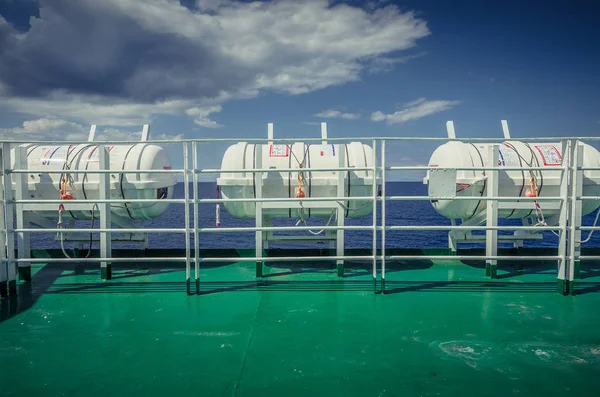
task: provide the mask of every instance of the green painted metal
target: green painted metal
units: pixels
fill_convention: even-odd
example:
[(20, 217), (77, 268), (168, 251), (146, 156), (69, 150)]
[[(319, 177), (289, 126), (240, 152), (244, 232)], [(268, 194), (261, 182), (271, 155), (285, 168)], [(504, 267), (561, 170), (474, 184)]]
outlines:
[(562, 295), (567, 295), (568, 293), (568, 289), (567, 285), (569, 283), (565, 280), (561, 279), (557, 279), (557, 292)]
[(4, 282), (0, 282), (0, 298), (4, 298), (8, 297), (8, 282), (6, 281), (2, 281)]
[(24, 266), (22, 267), (18, 267), (19, 280), (27, 282), (31, 281), (31, 267), (29, 266)]
[[(240, 262), (202, 265), (200, 297), (186, 297), (185, 271), (180, 264), (113, 264), (113, 279), (102, 283), (98, 265), (33, 265), (33, 283), (19, 285), (19, 297), (0, 300), (0, 382), (2, 395), (73, 395), (218, 396), (417, 396), (598, 395), (600, 359), (600, 315), (600, 263), (582, 263), (576, 298), (556, 293), (556, 263), (499, 263), (497, 280), (491, 282), (483, 273), (484, 261), (459, 263), (447, 261), (388, 262), (384, 295), (373, 295), (371, 263), (346, 263), (346, 277), (340, 281), (328, 263), (269, 263), (269, 274), (256, 283), (254, 263), (240, 258)], [(177, 256), (173, 252), (149, 252), (149, 256)], [(126, 255), (140, 255), (134, 249)]]
[(9, 280), (7, 283), (8, 296), (13, 297), (17, 295), (17, 284), (16, 280)]
[(489, 263), (486, 262), (486, 276), (492, 279), (498, 278), (497, 277), (497, 265)]
[(577, 295), (578, 288), (577, 283), (578, 285), (578, 280), (572, 280), (574, 281), (569, 281), (569, 294), (575, 296), (573, 295)]
[(110, 280), (112, 277), (112, 269), (111, 265), (107, 265), (106, 267), (102, 267), (101, 270), (101, 279), (104, 280)]
[(337, 266), (337, 276), (341, 278), (345, 277), (344, 276), (344, 264), (342, 263), (338, 263)]

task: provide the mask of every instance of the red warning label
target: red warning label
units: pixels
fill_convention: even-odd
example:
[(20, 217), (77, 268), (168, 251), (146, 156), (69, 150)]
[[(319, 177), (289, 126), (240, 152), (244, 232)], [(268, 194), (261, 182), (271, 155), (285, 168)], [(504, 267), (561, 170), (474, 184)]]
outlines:
[(545, 166), (560, 166), (562, 163), (562, 158), (561, 154), (557, 148), (553, 145), (538, 145), (533, 147), (539, 152), (541, 156)]
[(285, 144), (271, 144), (269, 150), (269, 156), (272, 157), (288, 157), (289, 155), (289, 146)]

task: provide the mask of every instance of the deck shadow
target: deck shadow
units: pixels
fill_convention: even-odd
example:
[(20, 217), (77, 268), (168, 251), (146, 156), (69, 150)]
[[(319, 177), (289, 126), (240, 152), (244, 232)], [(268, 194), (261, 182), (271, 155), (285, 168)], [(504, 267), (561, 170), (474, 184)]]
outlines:
[[(254, 281), (201, 281), (201, 295), (231, 292), (373, 292), (373, 284), (371, 280), (281, 280), (277, 281), (261, 279)], [(554, 293), (558, 290), (556, 282), (513, 282), (491, 281), (438, 281), (425, 280), (421, 281), (387, 281), (386, 294), (417, 292), (458, 293), (480, 293), (484, 292), (501, 293)], [(186, 287), (185, 282), (145, 282), (110, 281), (93, 283), (62, 283), (52, 286), (45, 294), (105, 294), (172, 293), (185, 293)], [(600, 291), (600, 282), (578, 282), (578, 294), (596, 292)]]
[[(450, 292), (477, 293), (487, 292), (500, 293), (557, 293), (557, 282), (511, 282), (489, 281), (434, 281), (418, 282), (420, 281), (406, 282), (401, 281), (395, 282), (386, 281), (386, 294), (391, 294), (411, 292), (441, 292), (445, 293)], [(578, 282), (580, 289), (576, 290), (576, 295), (600, 291), (600, 282)]]

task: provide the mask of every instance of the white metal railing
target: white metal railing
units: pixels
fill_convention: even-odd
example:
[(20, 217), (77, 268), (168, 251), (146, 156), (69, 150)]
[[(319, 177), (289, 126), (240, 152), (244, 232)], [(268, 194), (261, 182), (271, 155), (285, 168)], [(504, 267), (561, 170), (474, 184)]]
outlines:
[[(11, 167), (9, 144), (33, 142), (2, 142), (2, 179), (4, 188), (0, 193), (3, 209), (0, 226), (0, 243), (6, 246), (0, 259), (0, 293), (15, 294), (16, 264), (20, 274), (27, 274), (26, 269), (33, 263), (66, 262), (97, 262), (101, 264), (103, 278), (110, 279), (110, 263), (131, 262), (134, 258), (112, 257), (111, 235), (118, 233), (177, 233), (185, 235), (185, 257), (140, 258), (148, 262), (185, 262), (187, 290), (191, 294), (192, 262), (194, 263), (194, 277), (196, 294), (200, 292), (200, 265), (204, 262), (245, 261), (257, 262), (257, 275), (261, 277), (258, 267), (267, 262), (294, 261), (335, 261), (343, 273), (343, 260), (365, 260), (371, 262), (375, 290), (379, 269), (381, 277), (381, 290), (385, 293), (386, 263), (395, 260), (486, 260), (487, 275), (495, 278), (498, 260), (556, 260), (558, 264), (557, 276), (564, 291), (571, 292), (576, 275), (577, 262), (581, 260), (598, 260), (600, 256), (580, 256), (581, 230), (599, 230), (600, 226), (581, 226), (582, 200), (599, 200), (597, 196), (583, 196), (583, 170), (600, 170), (600, 168), (582, 166), (582, 150), (578, 143), (583, 140), (600, 140), (600, 137), (560, 139), (563, 157), (562, 165), (551, 170), (561, 172), (560, 197), (505, 197), (498, 194), (498, 172), (513, 170), (549, 170), (544, 167), (498, 167), (498, 138), (476, 138), (370, 137), (365, 138), (327, 138), (327, 141), (340, 142), (354, 141), (371, 142), (373, 149), (373, 167), (344, 167), (341, 159), (338, 167), (324, 168), (302, 168), (303, 172), (335, 171), (343, 186), (346, 171), (366, 171), (371, 173), (373, 186), (371, 196), (349, 197), (339, 194), (335, 197), (320, 198), (314, 197), (249, 198), (227, 199), (217, 198), (213, 199), (199, 198), (199, 175), (222, 173), (220, 169), (198, 167), (198, 144), (209, 142), (238, 142), (240, 139), (195, 139), (176, 142), (182, 147), (183, 168), (174, 170), (109, 170), (108, 152), (103, 145), (99, 146), (100, 170), (68, 170), (73, 174), (96, 174), (100, 176), (100, 199), (69, 200), (68, 204), (98, 204), (100, 212), (100, 228), (48, 228), (42, 229), (26, 227), (18, 213), (24, 211), (24, 205), (67, 203), (61, 199), (45, 200), (26, 199), (22, 193), (27, 173), (63, 173), (63, 170), (54, 171)], [(336, 202), (373, 200), (372, 225), (358, 226), (347, 226), (339, 222), (334, 226), (320, 226), (325, 231), (337, 232), (337, 243), (342, 245), (342, 251), (333, 256), (269, 257), (262, 254), (262, 240), (265, 233), (277, 231), (304, 231), (313, 229), (308, 226), (282, 226), (262, 225), (262, 220), (253, 227), (202, 227), (199, 220), (200, 204), (255, 202), (258, 211), (262, 211), (262, 204), (331, 202), (335, 208)], [(386, 143), (393, 141), (434, 141), (491, 142), (488, 165), (483, 167), (459, 167), (454, 170), (488, 171), (487, 196), (477, 197), (388, 196), (386, 190), (388, 172), (419, 171), (434, 169), (422, 166), (386, 166)], [(182, 175), (184, 183), (184, 199), (161, 199), (161, 203), (184, 204), (184, 228), (113, 228), (110, 218), (110, 203), (154, 203), (159, 199), (110, 199), (108, 174), (120, 174), (165, 173)], [(414, 200), (450, 200), (474, 200), (486, 202), (486, 225), (399, 226), (387, 224), (387, 202)], [(486, 255), (389, 255), (386, 243), (386, 233), (411, 230), (457, 230), (486, 230)], [(28, 242), (30, 233), (64, 233), (75, 232), (100, 233), (100, 258), (30, 258)], [(498, 203), (517, 200), (522, 201), (560, 201), (559, 222), (557, 226), (498, 226)], [(497, 255), (499, 230), (559, 231), (558, 254), (542, 256), (507, 256)], [(201, 257), (200, 247), (202, 233), (255, 232), (257, 244), (256, 256), (248, 258)], [(343, 232), (347, 230), (372, 231), (371, 255), (343, 255)], [(255, 169), (227, 170), (227, 173), (243, 172), (252, 174), (257, 178), (269, 172), (298, 172), (298, 168), (282, 169), (264, 169), (258, 163)], [(249, 143), (293, 142), (295, 139), (242, 139)], [(557, 141), (556, 138), (527, 138), (528, 142)], [(10, 188), (12, 175), (16, 175), (16, 198)], [(172, 141), (154, 140), (143, 143), (165, 144)], [(194, 257), (190, 256), (192, 234), (194, 238)], [(14, 252), (15, 236), (19, 250), (16, 259)], [(324, 139), (298, 139), (307, 143)], [(381, 181), (381, 197), (378, 193), (378, 177)], [(377, 203), (381, 203), (381, 214), (377, 213)], [(72, 145), (86, 142), (67, 142)], [(382, 238), (378, 247), (378, 233)], [(135, 141), (118, 143), (140, 143)]]

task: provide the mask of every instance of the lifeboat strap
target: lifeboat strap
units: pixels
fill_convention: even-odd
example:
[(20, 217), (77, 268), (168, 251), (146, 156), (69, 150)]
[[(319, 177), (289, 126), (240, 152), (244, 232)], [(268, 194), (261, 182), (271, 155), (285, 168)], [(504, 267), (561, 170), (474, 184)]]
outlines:
[[(301, 224), (308, 227), (309, 226), (306, 221), (303, 215), (305, 209), (302, 204), (302, 202), (300, 202), (300, 207), (301, 207), (298, 212), (300, 218), (297, 222), (295, 226), (297, 226)], [(327, 222), (325, 226), (326, 227), (330, 225), (332, 220), (334, 219), (336, 213), (336, 209), (333, 209)], [(321, 229), (320, 231), (314, 231), (309, 229), (308, 232), (314, 235), (319, 235), (323, 233), (325, 229)]]

